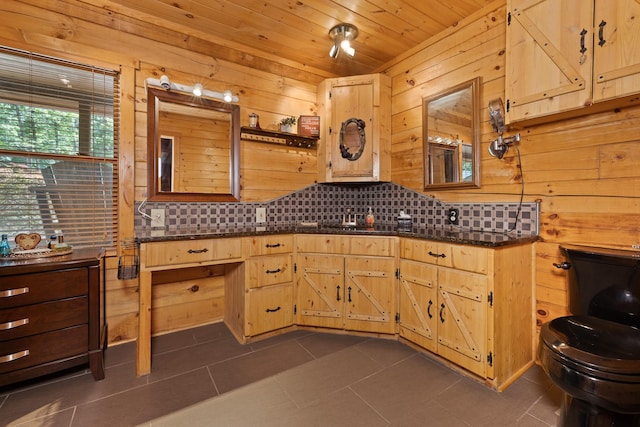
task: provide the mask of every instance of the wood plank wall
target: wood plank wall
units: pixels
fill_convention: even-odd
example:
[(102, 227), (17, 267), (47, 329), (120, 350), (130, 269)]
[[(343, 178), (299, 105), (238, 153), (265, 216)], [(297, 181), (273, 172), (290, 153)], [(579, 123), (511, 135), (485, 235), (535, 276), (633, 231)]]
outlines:
[[(522, 178), (525, 183), (525, 202), (539, 201), (541, 208), (541, 241), (536, 244), (536, 271), (537, 325), (567, 313), (566, 273), (551, 264), (563, 261), (558, 246), (562, 243), (598, 245), (629, 250), (640, 241), (640, 108), (632, 108), (536, 126), (520, 130), (521, 170), (516, 152), (512, 147), (502, 161), (492, 157), (487, 152), (487, 144), (497, 137), (490, 127), (487, 107), (490, 100), (505, 96), (505, 61), (506, 1), (496, 1), (475, 18), (448, 30), (400, 60), (385, 67), (385, 71), (392, 77), (392, 179), (395, 183), (423, 192), (421, 99), (477, 76), (482, 77), (481, 96), (481, 189), (454, 191), (425, 191), (446, 202), (494, 202), (519, 200)], [(506, 136), (516, 133), (510, 130)]]
[[(551, 265), (561, 260), (557, 245), (565, 242), (598, 245), (628, 249), (634, 244), (640, 244), (640, 147), (637, 130), (640, 125), (640, 107), (532, 127), (521, 131), (522, 171), (512, 148), (502, 161), (489, 156), (485, 146), (495, 137), (490, 128), (486, 106), (491, 99), (504, 96), (505, 0), (498, 0), (479, 14), (445, 31), (382, 69), (392, 77), (392, 181), (423, 192), (421, 99), (479, 75), (482, 79), (482, 111), (481, 188), (476, 190), (424, 192), (448, 202), (494, 202), (519, 200), (522, 175), (525, 181), (525, 200), (541, 202), (541, 241), (537, 245), (536, 268), (537, 315), (539, 323), (567, 313), (566, 274)], [(0, 22), (0, 44), (86, 63), (110, 67), (123, 66), (122, 149), (120, 234), (122, 238), (133, 237), (134, 200), (141, 201), (146, 195), (146, 108), (145, 79), (166, 74), (178, 82), (191, 85), (201, 79), (214, 91), (229, 88), (240, 97), (241, 125), (247, 125), (250, 112), (259, 114), (262, 128), (275, 129), (280, 117), (315, 113), (317, 77), (301, 70), (297, 80), (280, 76), (276, 65), (270, 73), (264, 63), (260, 70), (231, 63), (216, 56), (233, 55), (214, 43), (193, 37), (184, 37), (172, 30), (118, 16), (117, 12), (76, 0), (4, 0), (0, 8), (3, 18)], [(272, 145), (242, 142), (241, 194), (244, 201), (265, 201), (314, 183), (318, 161), (313, 152), (294, 150)], [(203, 322), (219, 298), (219, 275), (211, 270), (197, 293), (189, 282), (179, 282), (166, 292), (158, 292), (154, 304), (170, 311), (154, 313), (157, 319), (174, 319), (167, 322), (158, 320), (154, 333)], [(115, 252), (107, 261), (107, 308), (111, 342), (134, 339), (137, 333), (137, 280), (118, 281)]]

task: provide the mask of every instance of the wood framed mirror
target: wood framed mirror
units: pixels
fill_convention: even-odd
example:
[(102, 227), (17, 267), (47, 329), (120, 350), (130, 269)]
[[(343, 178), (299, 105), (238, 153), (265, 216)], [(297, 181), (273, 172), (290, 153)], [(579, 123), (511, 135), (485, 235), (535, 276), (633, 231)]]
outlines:
[(240, 139), (239, 106), (209, 99), (165, 90), (148, 86), (147, 137), (148, 201), (240, 201)]
[(480, 188), (479, 153), (480, 145), (479, 112), (479, 95), (480, 79), (479, 77), (423, 99), (422, 113), (423, 117), (424, 165), (424, 189), (443, 189)]

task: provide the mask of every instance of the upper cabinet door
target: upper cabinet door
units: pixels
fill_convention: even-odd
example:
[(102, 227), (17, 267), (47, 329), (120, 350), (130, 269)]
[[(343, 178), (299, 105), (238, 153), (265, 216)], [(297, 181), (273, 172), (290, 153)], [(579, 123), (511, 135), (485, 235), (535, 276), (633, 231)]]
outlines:
[(608, 100), (640, 92), (640, 5), (637, 0), (596, 0), (595, 7), (594, 33), (595, 37), (594, 50), (595, 54), (594, 65), (594, 101)]
[(390, 147), (391, 143), (391, 117), (390, 80), (388, 76), (381, 74), (372, 74), (323, 80), (318, 89), (319, 111), (321, 118), (320, 143), (318, 153), (318, 182), (367, 182), (390, 181), (391, 175)]
[(507, 123), (516, 122), (579, 108), (592, 103), (591, 77), (593, 56), (592, 43), (593, 2), (581, 0), (509, 0), (508, 5), (507, 30), (506, 81), (506, 108), (505, 119)]

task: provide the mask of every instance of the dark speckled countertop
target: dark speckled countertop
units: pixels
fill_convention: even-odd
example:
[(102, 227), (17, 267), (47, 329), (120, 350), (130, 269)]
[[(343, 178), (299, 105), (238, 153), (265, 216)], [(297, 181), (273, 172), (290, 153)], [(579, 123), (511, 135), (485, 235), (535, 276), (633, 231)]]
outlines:
[(362, 226), (354, 227), (343, 227), (338, 224), (321, 225), (317, 226), (283, 225), (220, 227), (213, 228), (201, 227), (173, 230), (148, 230), (138, 233), (137, 237), (141, 243), (158, 241), (191, 240), (209, 238), (236, 237), (254, 236), (276, 234), (330, 234), (376, 236), (397, 236), (489, 247), (496, 247), (533, 242), (538, 240), (538, 236), (518, 236), (501, 233), (459, 230), (454, 228), (400, 228), (395, 224), (376, 224), (373, 229)]

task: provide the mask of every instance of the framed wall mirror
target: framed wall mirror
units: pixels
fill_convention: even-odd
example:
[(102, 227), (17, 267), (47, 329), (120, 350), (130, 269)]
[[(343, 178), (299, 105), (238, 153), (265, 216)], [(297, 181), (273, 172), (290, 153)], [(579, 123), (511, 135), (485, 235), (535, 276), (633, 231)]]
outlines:
[(240, 197), (239, 159), (240, 139), (239, 106), (152, 87), (148, 87), (147, 137), (148, 201), (238, 201)]
[(472, 80), (423, 99), (422, 113), (423, 117), (424, 165), (424, 189), (439, 189), (476, 188), (480, 187), (479, 158), (480, 133), (479, 124), (479, 95), (480, 77)]

